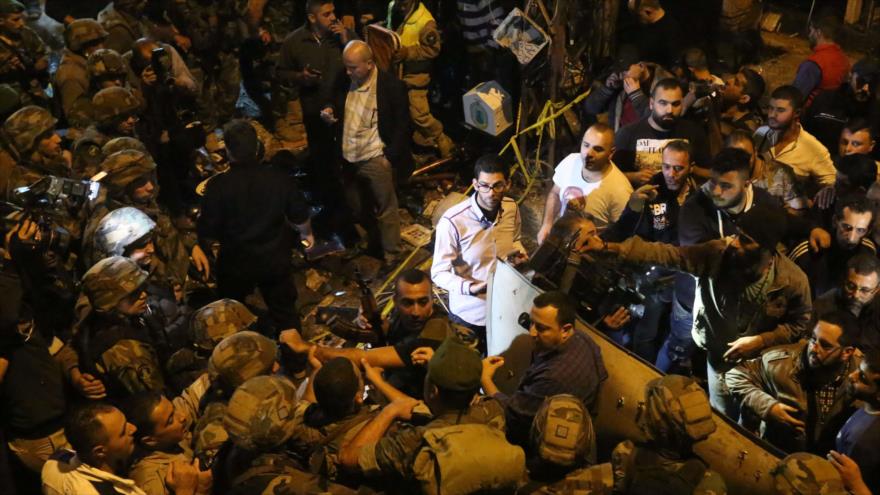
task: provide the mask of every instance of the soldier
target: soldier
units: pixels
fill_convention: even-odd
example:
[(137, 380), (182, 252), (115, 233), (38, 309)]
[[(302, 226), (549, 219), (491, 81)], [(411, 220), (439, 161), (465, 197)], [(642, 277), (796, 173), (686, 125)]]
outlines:
[(531, 426), (530, 443), (532, 454), (529, 466), (530, 482), (516, 490), (518, 495), (560, 495), (572, 493), (587, 495), (611, 495), (614, 482), (611, 463), (589, 466), (590, 459), (595, 456), (595, 436), (590, 413), (577, 397), (565, 393), (545, 398)]
[(110, 138), (124, 136), (134, 137), (136, 133), (136, 126), (139, 119), (138, 115), (142, 107), (142, 102), (131, 90), (120, 87), (112, 87), (98, 91), (91, 99), (90, 117), (93, 124), (88, 127), (76, 138), (72, 147), (73, 163), (73, 168), (80, 175), (84, 177), (90, 177), (99, 171), (100, 163), (107, 157), (101, 152), (101, 148)]
[(709, 437), (716, 429), (708, 399), (705, 393), (693, 379), (677, 375), (668, 375), (648, 382), (645, 389), (645, 407), (639, 424), (647, 437), (647, 442), (636, 444), (628, 440), (617, 445), (612, 454), (612, 464), (614, 472), (614, 493), (631, 494), (660, 493), (685, 493), (721, 495), (727, 493), (724, 480), (693, 452), (693, 445)]
[(111, 49), (102, 48), (97, 50), (90, 54), (87, 60), (88, 73), (90, 85), (89, 90), (89, 95), (92, 96), (99, 91), (106, 88), (115, 87), (127, 87), (127, 72), (128, 68), (124, 59), (119, 53)]
[(361, 493), (342, 486), (330, 483), (318, 476), (307, 472), (285, 452), (284, 445), (295, 431), (297, 424), (292, 413), (296, 402), (296, 388), (287, 378), (278, 376), (260, 376), (249, 380), (239, 387), (231, 397), (223, 422), (231, 441), (218, 459), (217, 478), (215, 482), (215, 493), (240, 494), (283, 494), (303, 495), (316, 493), (345, 494)]
[(213, 349), (208, 364), (208, 371), (211, 378), (211, 386), (200, 404), (199, 418), (193, 431), (194, 441), (194, 452), (203, 465), (212, 465), (218, 452), (228, 437), (223, 421), (229, 400), (235, 390), (242, 384), (253, 377), (275, 373), (279, 368), (276, 342), (253, 331), (241, 331), (225, 338)]
[(114, 256), (100, 261), (87, 271), (82, 280), (83, 290), (91, 306), (91, 311), (80, 326), (73, 343), (79, 357), (79, 366), (83, 371), (99, 378), (105, 385), (110, 397), (119, 397), (146, 390), (161, 391), (164, 387), (164, 380), (149, 330), (141, 317), (147, 308), (147, 295), (143, 286), (149, 276), (133, 260), (119, 256)]
[(101, 154), (106, 157), (111, 155), (118, 151), (129, 150), (139, 151), (146, 154), (149, 153), (143, 142), (135, 138), (127, 136), (121, 136), (108, 140), (101, 148)]
[(172, 42), (182, 47), (189, 47), (191, 42), (187, 37), (182, 35), (170, 24), (161, 26), (150, 21), (146, 15), (146, 8), (149, 4), (148, 0), (116, 0), (107, 4), (97, 15), (97, 19), (109, 34), (104, 46), (123, 54), (132, 49), (135, 40), (147, 36), (152, 36), (164, 42)]
[(389, 17), (395, 30), (400, 36), (400, 47), (393, 58), (398, 65), (398, 77), (406, 84), (408, 91), (410, 113), (414, 128), (413, 140), (419, 146), (437, 149), (443, 159), (453, 153), (454, 143), (443, 131), (443, 125), (431, 114), (428, 99), (428, 88), (430, 81), (431, 61), (439, 55), (441, 47), (441, 40), (435, 20), (423, 3), (418, 0), (401, 0), (394, 3)]
[(816, 455), (803, 452), (788, 454), (771, 472), (773, 477), (776, 493), (780, 495), (829, 494), (848, 493), (838, 472), (830, 462)]
[(208, 359), (218, 343), (228, 336), (248, 329), (258, 319), (248, 309), (245, 305), (232, 299), (222, 299), (208, 304), (193, 313), (189, 327), (189, 339), (186, 344), (171, 355), (166, 363), (166, 370), (172, 388), (180, 390), (206, 370), (208, 366)]
[(62, 53), (61, 61), (54, 77), (55, 87), (60, 97), (62, 110), (69, 125), (75, 127), (86, 127), (90, 121), (88, 108), (91, 102), (90, 79), (87, 60), (91, 53), (103, 48), (103, 44), (108, 35), (103, 26), (93, 19), (77, 19), (65, 27), (64, 36), (66, 46)]
[(61, 147), (61, 138), (55, 131), (56, 118), (43, 108), (31, 105), (17, 111), (7, 119), (3, 125), (3, 133), (7, 144), (6, 149), (17, 163), (8, 178), (7, 191), (2, 191), (7, 196), (13, 188), (29, 185), (49, 175), (70, 177), (71, 154)]
[(47, 47), (36, 33), (25, 25), (24, 13), (25, 7), (16, 0), (1, 0), (0, 5), (0, 82), (9, 84), (19, 91), (22, 97), (22, 104), (48, 106), (49, 100), (44, 88), (48, 82), (48, 56)]

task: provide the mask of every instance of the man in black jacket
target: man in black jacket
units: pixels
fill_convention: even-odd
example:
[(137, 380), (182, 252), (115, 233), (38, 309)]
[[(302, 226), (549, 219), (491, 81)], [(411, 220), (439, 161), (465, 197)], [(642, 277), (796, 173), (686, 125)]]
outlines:
[(366, 43), (356, 40), (348, 43), (343, 52), (343, 62), (351, 82), (337, 88), (334, 102), (327, 105), (320, 114), (327, 124), (336, 124), (341, 146), (342, 156), (345, 162), (344, 174), (348, 187), (347, 198), (355, 215), (370, 233), (370, 253), (380, 258), (392, 259), (400, 252), (400, 222), (393, 178), (404, 179), (409, 176), (412, 164), (409, 148), (409, 118), (406, 90), (402, 83), (391, 75), (378, 69), (374, 63), (372, 51)]
[(215, 241), (220, 244), (216, 271), (220, 296), (242, 301), (258, 286), (268, 308), (268, 318), (264, 321), (276, 331), (299, 326), (300, 321), (294, 305), (297, 295), (292, 276), (291, 251), (295, 244), (291, 224), (295, 226), (301, 238), (309, 245), (313, 244), (309, 211), (304, 198), (291, 176), (279, 168), (261, 163), (262, 150), (254, 128), (245, 120), (233, 120), (224, 127), (224, 137), (231, 164), (229, 172), (215, 176), (207, 184), (198, 223), (199, 243), (208, 250)]

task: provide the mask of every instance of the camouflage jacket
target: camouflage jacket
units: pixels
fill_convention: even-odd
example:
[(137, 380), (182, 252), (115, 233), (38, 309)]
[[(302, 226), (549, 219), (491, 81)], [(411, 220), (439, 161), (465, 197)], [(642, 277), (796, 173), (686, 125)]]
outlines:
[(691, 493), (695, 495), (722, 495), (727, 493), (726, 484), (721, 476), (707, 467), (703, 461), (695, 457), (690, 459), (669, 459), (648, 448), (636, 445), (630, 441), (623, 441), (613, 449), (611, 462), (614, 476), (614, 493), (625, 494), (661, 493), (661, 486), (666, 488), (666, 493)]
[(532, 481), (518, 488), (517, 495), (612, 495), (614, 486), (613, 471), (610, 462), (597, 465), (585, 467), (570, 472), (560, 480), (548, 483), (544, 483)]
[(91, 104), (90, 91), (90, 82), (88, 70), (87, 59), (83, 56), (65, 48), (62, 53), (61, 61), (54, 76), (55, 90), (59, 94), (62, 108), (69, 125), (75, 127), (85, 127), (91, 121), (89, 109)]
[(221, 455), (220, 464), (214, 472), (221, 471), (223, 476), (214, 477), (214, 492), (232, 495), (315, 495), (319, 494), (342, 495), (353, 495), (360, 492), (332, 483), (317, 475), (308, 473), (284, 451), (266, 452), (253, 457), (233, 447), (228, 450), (224, 449), (225, 454)]
[[(47, 61), (48, 49), (37, 33), (27, 26), (22, 28), (19, 38), (15, 39), (0, 34), (0, 83), (7, 83), (22, 94), (22, 105), (36, 103), (26, 95), (30, 94), (44, 100), (46, 97), (40, 84), (35, 87), (31, 81), (48, 75), (48, 65)], [(23, 66), (23, 69), (13, 69), (9, 65), (14, 57), (18, 57)], [(34, 67), (40, 60), (44, 60), (45, 67), (41, 70)]]

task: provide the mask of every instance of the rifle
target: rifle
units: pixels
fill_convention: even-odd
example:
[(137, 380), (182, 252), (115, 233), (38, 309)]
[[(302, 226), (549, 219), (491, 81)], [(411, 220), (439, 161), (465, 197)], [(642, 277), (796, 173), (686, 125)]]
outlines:
[(354, 272), (356, 282), (360, 291), (361, 295), (360, 301), (363, 314), (371, 326), (376, 336), (376, 346), (379, 347), (386, 345), (386, 336), (383, 330), (381, 313), (373, 293), (357, 268)]

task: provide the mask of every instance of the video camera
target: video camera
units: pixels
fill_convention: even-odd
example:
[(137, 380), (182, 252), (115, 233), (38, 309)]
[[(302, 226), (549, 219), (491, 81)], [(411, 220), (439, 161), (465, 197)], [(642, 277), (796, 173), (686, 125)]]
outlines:
[(172, 58), (170, 54), (165, 48), (160, 46), (151, 50), (151, 54), (150, 65), (157, 78), (157, 80), (165, 84), (173, 84), (172, 65)]

